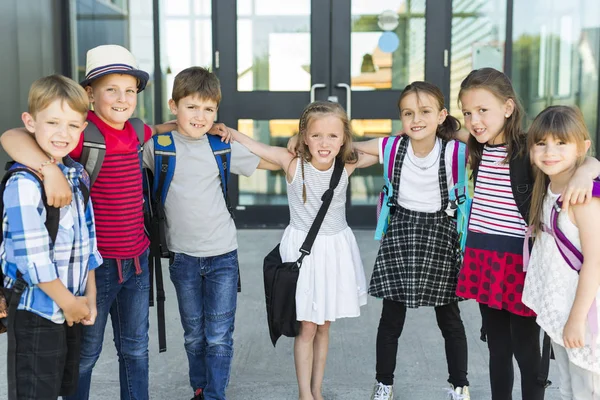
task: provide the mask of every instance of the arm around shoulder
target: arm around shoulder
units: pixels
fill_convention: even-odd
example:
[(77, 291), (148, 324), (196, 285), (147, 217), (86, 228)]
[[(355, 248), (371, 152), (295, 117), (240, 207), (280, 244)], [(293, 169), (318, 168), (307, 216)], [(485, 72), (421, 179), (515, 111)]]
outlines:
[(236, 130), (230, 128), (226, 128), (231, 131), (233, 140), (239, 143), (245, 147), (250, 151), (262, 159), (276, 165), (277, 166), (286, 170), (291, 161), (295, 156), (291, 154), (284, 148), (275, 146), (271, 146), (257, 141)]

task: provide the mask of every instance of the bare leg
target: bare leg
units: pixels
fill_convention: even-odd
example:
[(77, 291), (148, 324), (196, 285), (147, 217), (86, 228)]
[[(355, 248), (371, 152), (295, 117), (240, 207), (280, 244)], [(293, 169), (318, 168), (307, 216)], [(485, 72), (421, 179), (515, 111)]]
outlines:
[(311, 385), (311, 391), (315, 400), (323, 400), (322, 393), (321, 393), (328, 350), (330, 321), (326, 321), (323, 325), (318, 325), (314, 341), (313, 350), (312, 376)]
[(294, 355), (296, 372), (299, 390), (299, 400), (314, 400), (311, 391), (311, 371), (313, 363), (313, 345), (318, 326), (314, 323), (305, 321), (301, 321), (301, 326), (299, 335), (295, 338), (294, 345)]

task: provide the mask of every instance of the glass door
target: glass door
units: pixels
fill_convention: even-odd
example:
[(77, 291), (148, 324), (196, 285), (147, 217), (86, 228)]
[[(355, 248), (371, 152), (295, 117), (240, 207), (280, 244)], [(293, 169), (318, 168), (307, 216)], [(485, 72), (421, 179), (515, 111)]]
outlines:
[[(410, 81), (426, 79), (425, 61), (436, 46), (426, 46), (426, 26), (433, 18), (426, 13), (426, 0), (297, 0), (290, 2), (275, 0), (219, 0), (215, 5), (215, 48), (214, 66), (222, 85), (223, 99), (219, 112), (219, 120), (263, 142), (283, 146), (298, 130), (298, 119), (304, 107), (313, 100), (327, 100), (339, 102), (347, 111), (351, 118), (356, 140), (366, 140), (402, 131), (398, 116), (397, 101), (401, 91)], [(289, 221), (284, 172), (257, 171), (252, 177), (234, 177), (232, 188), (232, 202), (235, 207), (238, 227), (285, 226)], [(352, 227), (375, 227), (375, 207), (377, 196), (383, 184), (381, 166), (376, 166), (354, 172), (350, 180), (347, 217)], [(428, 66), (428, 74), (443, 76), (445, 66), (440, 63), (439, 68)]]

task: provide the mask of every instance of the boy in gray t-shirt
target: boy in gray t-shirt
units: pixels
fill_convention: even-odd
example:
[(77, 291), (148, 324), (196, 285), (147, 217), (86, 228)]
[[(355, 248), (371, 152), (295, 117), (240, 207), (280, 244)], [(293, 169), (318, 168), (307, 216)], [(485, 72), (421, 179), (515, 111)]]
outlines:
[[(201, 67), (191, 67), (181, 72), (175, 77), (172, 98), (169, 102), (170, 110), (177, 118), (178, 130), (156, 139), (174, 143), (176, 151), (176, 166), (165, 202), (166, 225), (165, 229), (167, 245), (171, 253), (170, 276), (176, 290), (189, 365), (190, 383), (194, 392), (194, 399), (218, 400), (225, 399), (225, 390), (228, 383), (233, 352), (233, 333), (237, 299), (238, 265), (236, 227), (228, 209), (223, 195), (218, 167), (206, 134), (213, 124), (221, 97), (219, 80), (214, 74)], [(262, 160), (237, 143), (231, 143), (231, 173), (249, 176), (258, 168), (267, 169), (279, 169), (274, 165)], [(144, 146), (143, 158), (145, 166), (154, 172), (154, 143), (151, 139)]]

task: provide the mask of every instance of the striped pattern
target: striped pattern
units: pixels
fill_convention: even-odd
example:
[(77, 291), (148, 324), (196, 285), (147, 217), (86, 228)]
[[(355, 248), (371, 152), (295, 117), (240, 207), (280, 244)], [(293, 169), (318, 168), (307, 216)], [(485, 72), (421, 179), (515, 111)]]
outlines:
[(475, 192), (469, 224), (469, 231), (515, 237), (525, 237), (526, 224), (518, 209), (512, 192), (510, 176), (509, 165), (503, 162), (507, 155), (506, 146), (491, 146), (485, 145), (484, 150), (475, 185)]
[(91, 190), (91, 197), (94, 202), (98, 247), (103, 257), (108, 258), (126, 259), (136, 257), (143, 253), (149, 244), (144, 231), (142, 183), (138, 153), (112, 154), (107, 153), (97, 179)]
[[(297, 162), (297, 168), (293, 181), (288, 184), (288, 198), (290, 213), (290, 224), (292, 227), (305, 232), (308, 232), (322, 204), (321, 198), (329, 186), (334, 167), (334, 163), (327, 171), (319, 171), (310, 162), (304, 162), (304, 180), (306, 183), (306, 203), (303, 202), (302, 195), (302, 169), (300, 157)], [(334, 192), (334, 196), (325, 216), (324, 220), (317, 235), (334, 235), (342, 231), (348, 227), (346, 220), (345, 210), (346, 198), (346, 191), (348, 184), (348, 176), (344, 167), (340, 181)]]
[(110, 64), (108, 65), (104, 65), (95, 69), (91, 70), (88, 74), (85, 79), (87, 80), (91, 80), (98, 76), (103, 75), (109, 73), (116, 73), (126, 71), (130, 71), (134, 69), (132, 66), (125, 64)]

